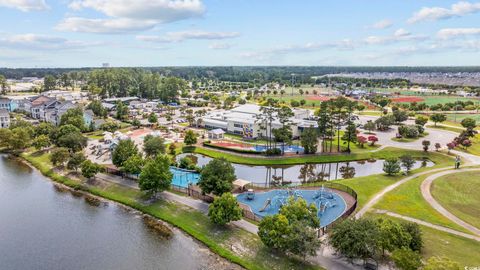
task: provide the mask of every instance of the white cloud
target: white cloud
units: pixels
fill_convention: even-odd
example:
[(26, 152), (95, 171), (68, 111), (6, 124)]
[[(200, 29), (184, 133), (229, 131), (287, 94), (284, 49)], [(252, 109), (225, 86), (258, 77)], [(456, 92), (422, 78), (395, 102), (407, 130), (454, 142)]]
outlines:
[(124, 33), (129, 32), (135, 32), (150, 29), (154, 27), (157, 23), (153, 21), (148, 21), (127, 19), (123, 18), (115, 19), (90, 19), (78, 17), (69, 17), (60, 22), (56, 27), (57, 30), (62, 31), (93, 33), (116, 34)]
[(91, 46), (96, 46), (101, 44), (97, 42), (88, 42), (73, 40), (69, 40), (64, 38), (44, 35), (40, 35), (29, 33), (27, 34), (23, 34), (13, 35), (7, 36), (0, 38), (0, 47), (5, 47), (17, 49), (42, 50), (60, 50), (79, 49)]
[(413, 41), (413, 40), (418, 41), (426, 40), (427, 38), (426, 36), (422, 35), (414, 35), (410, 32), (402, 28), (400, 28), (393, 33), (393, 35), (387, 36), (370, 36), (364, 39), (364, 42), (367, 44), (372, 45), (389, 44), (398, 42)]
[(140, 35), (136, 37), (139, 40), (150, 42), (164, 43), (179, 42), (186, 40), (194, 39), (199, 40), (217, 40), (233, 38), (238, 37), (240, 34), (237, 32), (211, 32), (196, 30), (191, 31), (170, 32), (163, 36), (145, 35)]
[(475, 13), (480, 11), (480, 2), (474, 3), (461, 1), (454, 4), (452, 4), (450, 8), (436, 7), (424, 7), (418, 11), (410, 18), (408, 20), (409, 23), (415, 23), (423, 21), (434, 21), (443, 19), (447, 19), (455, 17), (459, 17)]
[[(201, 0), (78, 0), (72, 2), (69, 6), (72, 10), (77, 11), (84, 9), (91, 9), (99, 12), (109, 17), (105, 19), (73, 17), (66, 18), (57, 28), (66, 31), (70, 31), (100, 33), (116, 33), (145, 30), (152, 28), (156, 25), (164, 23), (168, 23), (193, 18), (200, 17), (205, 13), (205, 8)], [(88, 26), (83, 26), (83, 24), (88, 24)], [(96, 29), (97, 25), (100, 30)]]
[(380, 21), (379, 21), (370, 26), (369, 28), (380, 29), (385, 29), (390, 27), (394, 24), (393, 23), (391, 20), (385, 19)]
[(18, 9), (25, 12), (32, 11), (40, 11), (48, 9), (48, 7), (45, 1), (46, 0), (0, 0), (0, 6)]
[(472, 35), (480, 35), (480, 28), (444, 28), (446, 29), (442, 29), (437, 32), (437, 37), (441, 39), (448, 39)]
[(232, 46), (232, 44), (228, 43), (223, 43), (215, 42), (217, 43), (210, 44), (208, 47), (208, 48), (216, 50), (223, 50), (230, 49)]

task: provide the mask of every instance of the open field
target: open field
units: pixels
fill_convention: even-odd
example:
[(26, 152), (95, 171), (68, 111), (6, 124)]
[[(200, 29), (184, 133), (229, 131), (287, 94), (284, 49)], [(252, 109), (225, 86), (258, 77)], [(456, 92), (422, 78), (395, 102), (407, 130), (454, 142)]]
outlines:
[[(472, 267), (480, 265), (480, 256), (472, 256), (472, 254), (480, 254), (480, 246), (479, 242), (434, 229), (420, 225), (422, 232), (423, 242), (424, 240), (424, 246), (421, 253), (424, 259), (427, 259), (433, 256), (447, 257), (459, 263), (463, 270), (463, 267)], [(379, 217), (391, 219), (401, 222), (402, 220), (390, 216), (368, 213), (368, 217)]]
[(420, 190), (420, 186), (423, 181), (428, 175), (423, 175), (407, 182), (388, 193), (373, 207), (379, 209), (387, 210), (392, 212), (422, 220), (427, 222), (467, 233), (471, 233), (470, 232), (457, 225), (439, 213), (424, 200)]
[(478, 103), (480, 100), (478, 99), (453, 96), (441, 96), (421, 95), (411, 95), (407, 96), (403, 96), (392, 98), (392, 101), (396, 103), (408, 103), (412, 102), (423, 103), (430, 106), (432, 105), (439, 104), (452, 103), (458, 100), (459, 101), (468, 101), (470, 100)]
[[(447, 121), (450, 121), (455, 123), (460, 123), (463, 119), (467, 118), (471, 118), (477, 120), (475, 121), (480, 122), (480, 113), (474, 114), (456, 114), (450, 113), (448, 114), (447, 115)], [(456, 119), (456, 122), (455, 121)]]
[(449, 211), (461, 219), (480, 229), (480, 171), (474, 172), (466, 172), (447, 175), (435, 180), (432, 184), (432, 196), (444, 207)]

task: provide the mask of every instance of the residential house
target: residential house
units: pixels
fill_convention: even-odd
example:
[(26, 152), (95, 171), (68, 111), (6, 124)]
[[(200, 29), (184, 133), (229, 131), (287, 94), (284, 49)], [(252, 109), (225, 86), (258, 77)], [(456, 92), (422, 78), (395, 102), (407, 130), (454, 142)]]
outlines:
[(10, 117), (9, 112), (5, 109), (0, 109), (0, 128), (9, 128), (10, 126)]

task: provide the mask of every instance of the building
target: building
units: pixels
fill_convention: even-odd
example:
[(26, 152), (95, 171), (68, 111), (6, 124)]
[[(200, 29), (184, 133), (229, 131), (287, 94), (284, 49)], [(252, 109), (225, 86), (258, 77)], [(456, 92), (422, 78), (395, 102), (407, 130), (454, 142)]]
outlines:
[(10, 126), (10, 117), (9, 112), (5, 109), (0, 109), (0, 128), (9, 128)]
[(11, 112), (17, 109), (18, 105), (16, 101), (11, 99), (7, 98), (0, 97), (0, 109), (4, 109), (8, 111), (9, 112)]
[[(245, 104), (230, 110), (222, 111), (213, 111), (198, 121), (199, 126), (209, 129), (221, 129), (228, 133), (237, 134), (249, 139), (253, 139), (267, 136), (267, 130), (258, 118), (262, 113), (259, 106), (252, 104)], [(310, 127), (317, 127), (317, 122), (309, 119), (311, 119), (312, 115), (311, 111), (303, 109), (293, 109), (294, 116), (290, 118), (291, 124), (292, 134), (294, 138), (299, 137), (304, 129)], [(271, 129), (281, 128), (282, 124), (276, 118), (272, 123)]]

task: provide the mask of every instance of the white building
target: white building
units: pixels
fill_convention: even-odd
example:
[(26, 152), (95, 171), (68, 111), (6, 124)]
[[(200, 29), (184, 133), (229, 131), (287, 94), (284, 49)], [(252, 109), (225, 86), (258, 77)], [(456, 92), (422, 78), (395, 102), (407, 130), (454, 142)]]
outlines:
[(9, 112), (5, 109), (0, 109), (0, 128), (9, 128), (10, 126), (10, 119)]
[[(246, 138), (254, 139), (260, 137), (266, 137), (267, 129), (262, 127), (262, 123), (258, 118), (262, 113), (260, 110), (260, 106), (252, 104), (245, 104), (230, 110), (224, 111), (214, 111), (199, 119), (199, 125), (207, 129), (221, 129), (229, 133), (240, 135)], [(317, 121), (308, 120), (312, 115), (311, 111), (303, 109), (293, 109), (294, 116), (290, 120), (292, 124), (291, 127), (293, 137), (299, 137), (304, 129), (310, 127), (317, 127)], [(277, 119), (272, 122), (272, 129), (281, 128), (282, 124)]]

